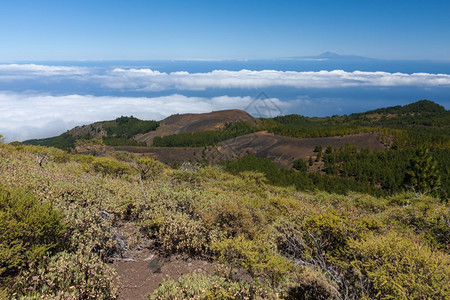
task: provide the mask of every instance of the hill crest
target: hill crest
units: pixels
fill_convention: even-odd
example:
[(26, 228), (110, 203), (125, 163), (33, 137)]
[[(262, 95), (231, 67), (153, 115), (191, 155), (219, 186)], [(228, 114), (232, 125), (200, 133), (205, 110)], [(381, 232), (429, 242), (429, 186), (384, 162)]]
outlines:
[(152, 144), (154, 138), (158, 136), (163, 136), (184, 133), (189, 133), (201, 131), (212, 131), (221, 129), (228, 123), (243, 122), (247, 122), (255, 125), (259, 124), (260, 121), (243, 110), (234, 109), (230, 110), (225, 110), (215, 111), (208, 113), (201, 113), (195, 114), (191, 113), (185, 114), (174, 114), (165, 119), (160, 122), (160, 126), (154, 131), (138, 135), (134, 138), (139, 142), (144, 142), (148, 145)]

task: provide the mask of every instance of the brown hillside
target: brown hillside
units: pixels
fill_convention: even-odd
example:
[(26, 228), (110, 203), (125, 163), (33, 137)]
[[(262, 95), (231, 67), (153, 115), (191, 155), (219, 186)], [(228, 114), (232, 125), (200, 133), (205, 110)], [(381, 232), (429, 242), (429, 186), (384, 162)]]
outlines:
[(376, 134), (364, 133), (335, 137), (313, 138), (304, 138), (302, 139), (277, 135), (265, 132), (256, 132), (222, 142), (216, 147), (201, 148), (149, 147), (140, 147), (122, 146), (114, 147), (115, 150), (134, 152), (143, 155), (151, 156), (165, 163), (171, 164), (175, 162), (181, 163), (187, 161), (201, 161), (205, 158), (210, 161), (216, 162), (222, 160), (236, 159), (244, 156), (250, 154), (268, 158), (280, 166), (287, 168), (291, 168), (294, 160), (300, 158), (306, 161), (311, 156), (315, 158), (314, 147), (321, 144), (324, 149), (328, 146), (339, 147), (349, 144), (358, 146), (359, 148), (368, 147), (373, 150), (375, 149), (382, 150), (385, 148), (378, 138)]
[(89, 135), (96, 138), (102, 138), (107, 136), (107, 132), (104, 127), (104, 125), (110, 124), (114, 122), (115, 121), (106, 121), (102, 122), (98, 122), (94, 123), (88, 125), (78, 126), (68, 131), (69, 134), (76, 137), (81, 136), (85, 136)]
[(222, 128), (226, 123), (233, 122), (246, 121), (255, 124), (259, 123), (259, 120), (253, 117), (244, 111), (235, 109), (236, 110), (229, 110), (217, 111), (209, 113), (195, 114), (179, 114), (173, 115), (161, 121), (159, 126), (156, 131), (151, 132), (144, 134), (137, 135), (135, 139), (140, 142), (146, 142), (149, 146), (153, 143), (153, 138), (159, 136), (163, 136), (181, 133), (216, 130)]
[(378, 139), (376, 134), (364, 133), (342, 136), (318, 138), (302, 138), (302, 139), (277, 135), (265, 132), (257, 132), (222, 142), (216, 149), (217, 152), (226, 157), (230, 157), (237, 158), (249, 154), (268, 158), (280, 166), (287, 168), (291, 168), (294, 160), (299, 158), (307, 161), (310, 156), (315, 157), (316, 153), (313, 152), (315, 146), (320, 145), (325, 149), (327, 146), (340, 147), (347, 145), (357, 145), (359, 148), (368, 147), (372, 149), (384, 150), (384, 145)]

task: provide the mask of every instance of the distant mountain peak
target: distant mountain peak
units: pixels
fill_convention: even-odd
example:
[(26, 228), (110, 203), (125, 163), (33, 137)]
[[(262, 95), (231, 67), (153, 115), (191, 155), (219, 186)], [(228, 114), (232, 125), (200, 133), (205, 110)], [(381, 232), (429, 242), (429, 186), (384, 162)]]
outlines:
[(341, 55), (333, 52), (327, 51), (325, 52), (324, 52), (318, 55), (317, 57), (326, 58), (339, 58), (343, 56)]
[(309, 60), (345, 60), (362, 61), (375, 60), (377, 59), (362, 56), (352, 55), (343, 55), (333, 52), (329, 51), (327, 51), (315, 56), (302, 56), (292, 57), (292, 59)]

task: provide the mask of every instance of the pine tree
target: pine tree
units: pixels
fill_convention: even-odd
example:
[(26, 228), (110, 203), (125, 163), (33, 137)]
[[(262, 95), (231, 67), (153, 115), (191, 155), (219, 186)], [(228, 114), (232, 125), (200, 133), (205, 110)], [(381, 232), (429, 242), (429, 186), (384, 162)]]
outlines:
[(439, 189), (441, 185), (441, 178), (439, 172), (437, 168), (437, 161), (433, 157), (429, 149), (425, 147), (421, 147), (416, 151), (416, 155), (410, 159), (409, 165), (406, 172), (404, 184), (406, 188), (412, 188), (415, 192), (427, 194), (427, 193), (431, 193), (436, 195), (439, 194)]
[(293, 168), (301, 172), (306, 172), (307, 170), (307, 164), (301, 159), (297, 159), (295, 160), (294, 160), (293, 164)]

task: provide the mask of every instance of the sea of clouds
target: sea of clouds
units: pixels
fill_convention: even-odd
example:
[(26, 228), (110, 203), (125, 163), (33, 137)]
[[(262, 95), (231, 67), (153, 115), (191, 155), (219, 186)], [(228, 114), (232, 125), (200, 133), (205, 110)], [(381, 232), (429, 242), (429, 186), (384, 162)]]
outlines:
[(366, 86), (388, 87), (397, 86), (435, 86), (450, 85), (450, 75), (446, 74), (415, 73), (411, 74), (401, 73), (354, 71), (350, 72), (341, 70), (324, 71), (309, 71), (305, 72), (293, 71), (262, 70), (258, 71), (246, 70), (235, 71), (222, 70), (200, 73), (192, 73), (185, 71), (172, 72), (168, 73), (150, 69), (128, 69), (120, 68), (106, 69), (99, 73), (98, 68), (61, 66), (54, 66), (30, 64), (9, 64), (0, 66), (0, 81), (17, 81), (43, 78), (47, 81), (57, 82), (63, 79), (69, 79), (75, 82), (90, 81), (97, 84), (101, 87), (106, 87), (114, 89), (145, 91), (161, 91), (170, 89), (185, 90), (193, 90), (243, 88), (251, 89), (272, 87), (315, 88), (328, 88)]
[[(256, 91), (274, 88), (302, 89), (317, 90), (329, 89), (410, 87), (428, 89), (439, 87), (450, 87), (450, 74), (414, 73), (400, 73), (334, 70), (328, 71), (315, 71), (241, 70), (237, 71), (219, 70), (198, 73), (185, 71), (165, 72), (147, 68), (124, 68), (120, 67), (102, 68), (94, 66), (70, 66), (30, 64), (0, 64), (0, 134), (4, 135), (8, 141), (47, 137), (57, 135), (75, 126), (102, 120), (113, 119), (122, 115), (132, 115), (139, 118), (160, 120), (174, 113), (197, 113), (232, 108), (245, 109), (252, 101)], [(315, 100), (305, 96), (300, 96), (286, 101), (275, 97), (270, 100), (282, 111), (287, 113), (296, 105), (310, 105)], [(218, 95), (210, 96), (192, 96), (197, 91), (217, 91)], [(219, 94), (230, 89), (242, 91), (240, 95)], [(101, 95), (94, 95), (89, 91), (102, 91)], [(148, 97), (148, 92), (161, 94)]]
[[(245, 109), (252, 101), (251, 96), (239, 97), (223, 96), (207, 98), (203, 97), (189, 97), (179, 94), (157, 97), (127, 97), (80, 95), (71, 95), (57, 96), (25, 93), (23, 94), (0, 92), (0, 133), (10, 141), (15, 140), (20, 141), (33, 138), (40, 138), (58, 135), (67, 130), (79, 125), (91, 123), (97, 121), (110, 120), (124, 115), (128, 116), (132, 115), (141, 119), (160, 120), (176, 113), (197, 113), (228, 109)], [(287, 109), (290, 104), (281, 101), (275, 98), (270, 99), (279, 107)]]

